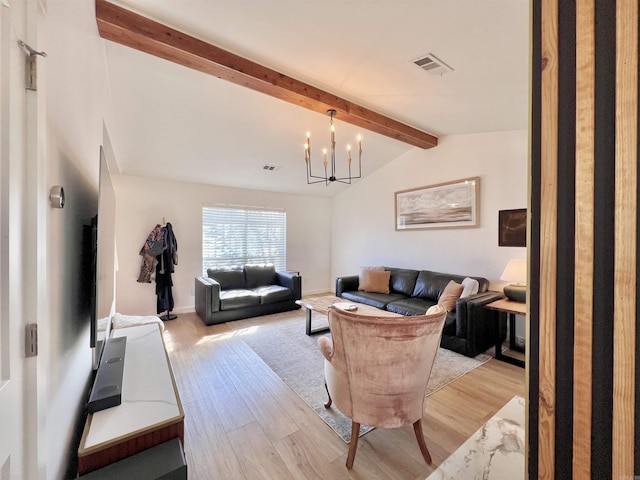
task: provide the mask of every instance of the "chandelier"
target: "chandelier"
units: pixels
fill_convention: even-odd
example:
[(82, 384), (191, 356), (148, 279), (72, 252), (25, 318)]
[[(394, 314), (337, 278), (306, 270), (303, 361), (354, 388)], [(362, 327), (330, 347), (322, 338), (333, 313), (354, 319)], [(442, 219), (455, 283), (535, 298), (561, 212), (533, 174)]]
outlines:
[(331, 144), (330, 151), (330, 167), (327, 157), (328, 153), (326, 148), (323, 149), (323, 154), (324, 176), (312, 175), (311, 158), (310, 132), (307, 132), (307, 139), (304, 146), (305, 150), (305, 159), (307, 174), (307, 184), (313, 184), (323, 182), (327, 185), (335, 181), (348, 184), (351, 184), (352, 179), (356, 179), (361, 177), (361, 164), (362, 148), (361, 135), (357, 136), (358, 146), (358, 175), (352, 175), (351, 168), (352, 159), (351, 156), (351, 145), (347, 145), (347, 158), (348, 176), (344, 177), (336, 177), (335, 140), (335, 129), (333, 123), (333, 119), (337, 112), (333, 109), (326, 111), (330, 118), (330, 140)]

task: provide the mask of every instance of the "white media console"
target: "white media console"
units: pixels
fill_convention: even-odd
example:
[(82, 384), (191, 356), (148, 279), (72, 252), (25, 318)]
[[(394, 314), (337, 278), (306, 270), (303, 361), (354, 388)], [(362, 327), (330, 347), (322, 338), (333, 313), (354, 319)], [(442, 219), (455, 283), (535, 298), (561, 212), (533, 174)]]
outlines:
[(123, 371), (121, 404), (88, 415), (78, 452), (78, 473), (82, 475), (177, 437), (184, 444), (184, 413), (169, 360), (165, 348), (159, 325), (149, 324), (113, 330), (112, 337), (127, 337)]

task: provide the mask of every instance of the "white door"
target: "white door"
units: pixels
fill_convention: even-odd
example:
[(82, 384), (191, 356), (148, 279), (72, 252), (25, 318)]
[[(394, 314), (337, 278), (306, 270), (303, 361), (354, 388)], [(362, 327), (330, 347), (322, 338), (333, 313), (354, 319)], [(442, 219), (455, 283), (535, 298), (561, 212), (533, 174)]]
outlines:
[(36, 20), (33, 0), (0, 0), (0, 256), (0, 480), (17, 480), (37, 478), (37, 428), (33, 420), (36, 416), (36, 403), (31, 399), (36, 395), (35, 374), (36, 358), (25, 358), (25, 325), (36, 320), (31, 318), (33, 310), (27, 305), (31, 300), (27, 293), (36, 269), (30, 264), (27, 239), (31, 234), (27, 219), (34, 215), (37, 207), (28, 199), (27, 179), (37, 164), (37, 152), (33, 152), (34, 138), (28, 135), (37, 135), (36, 118), (33, 113), (34, 92), (25, 91), (25, 52), (18, 42), (22, 40), (29, 44), (29, 35), (34, 36)]

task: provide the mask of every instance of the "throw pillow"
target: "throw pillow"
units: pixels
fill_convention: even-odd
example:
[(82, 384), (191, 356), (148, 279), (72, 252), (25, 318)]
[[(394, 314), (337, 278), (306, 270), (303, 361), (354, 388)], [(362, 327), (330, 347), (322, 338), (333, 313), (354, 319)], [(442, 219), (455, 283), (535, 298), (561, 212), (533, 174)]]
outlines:
[(464, 298), (471, 295), (478, 293), (479, 285), (478, 281), (467, 276), (461, 283), (464, 287), (460, 298)]
[(456, 306), (456, 301), (460, 297), (464, 287), (460, 284), (456, 283), (455, 281), (451, 280), (447, 285), (440, 296), (437, 304), (442, 306), (449, 312), (454, 311)]
[(390, 271), (370, 270), (365, 270), (361, 276), (359, 286), (360, 289), (366, 292), (388, 294), (389, 292)]
[(362, 266), (360, 267), (360, 271), (361, 275), (364, 271), (370, 270), (379, 271), (384, 271), (384, 266)]
[(364, 290), (362, 286), (364, 281), (365, 283), (366, 281), (365, 276), (367, 271), (384, 271), (384, 267), (382, 266), (361, 266), (360, 268), (359, 279), (359, 290)]
[(441, 305), (435, 304), (437, 305), (433, 305), (427, 309), (426, 314), (427, 315), (442, 313), (442, 311), (446, 311), (442, 305)]

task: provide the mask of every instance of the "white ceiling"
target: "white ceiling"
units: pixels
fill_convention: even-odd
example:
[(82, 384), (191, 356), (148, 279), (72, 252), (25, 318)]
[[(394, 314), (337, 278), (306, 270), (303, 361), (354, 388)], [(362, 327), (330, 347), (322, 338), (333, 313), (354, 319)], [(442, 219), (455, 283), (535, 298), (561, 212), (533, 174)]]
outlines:
[[(528, 128), (529, 0), (111, 0), (121, 6), (397, 120), (439, 136)], [(114, 125), (109, 125), (120, 173), (211, 184), (329, 197), (348, 187), (341, 185), (306, 185), (303, 146), (306, 132), (311, 130), (315, 173), (321, 173), (320, 147), (329, 143), (329, 117), (111, 42), (105, 42), (114, 111)], [(341, 122), (335, 119), (338, 169), (344, 164), (346, 143), (354, 143), (357, 133), (363, 134), (363, 177), (415, 147)], [(412, 65), (412, 60), (432, 52), (455, 70), (437, 78)], [(281, 166), (278, 171), (263, 171), (264, 164)]]

